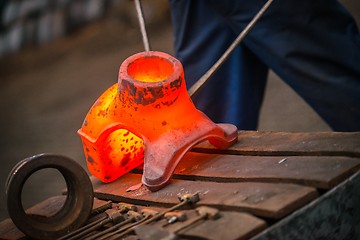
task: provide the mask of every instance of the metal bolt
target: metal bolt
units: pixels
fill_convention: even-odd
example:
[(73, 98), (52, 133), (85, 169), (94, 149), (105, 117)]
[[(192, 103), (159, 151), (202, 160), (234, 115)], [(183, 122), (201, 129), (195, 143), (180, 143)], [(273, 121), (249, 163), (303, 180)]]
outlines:
[(91, 216), (95, 216), (96, 215), (104, 212), (109, 209), (111, 209), (113, 204), (112, 201), (109, 201), (104, 204), (92, 210), (91, 215)]
[(182, 221), (180, 222), (187, 220), (187, 215), (183, 212), (169, 212), (164, 215), (164, 216), (167, 220), (168, 223), (171, 224), (178, 221)]
[[(158, 214), (158, 212), (153, 210), (148, 209), (144, 209), (141, 214), (140, 214), (136, 212), (129, 211), (128, 214), (131, 214), (128, 220), (127, 220), (120, 224), (114, 226), (100, 233), (95, 235), (87, 240), (91, 240), (95, 239), (100, 240), (106, 239), (110, 237), (115, 235), (115, 239), (116, 238), (120, 237), (118, 236), (123, 236), (128, 233), (132, 231), (133, 230), (129, 231), (129, 230), (136, 226), (137, 226), (149, 219), (153, 216), (157, 214)], [(134, 221), (136, 222), (125, 227), (124, 225), (129, 223)], [(122, 235), (117, 235), (115, 234), (120, 234)], [(103, 236), (101, 237), (99, 239), (99, 236)], [(105, 235), (103, 234), (108, 233)]]
[(137, 207), (134, 205), (126, 203), (119, 203), (116, 205), (116, 209), (120, 211), (122, 213), (123, 213), (127, 212), (131, 210), (131, 211), (135, 211), (135, 212), (137, 211)]
[(128, 226), (121, 229), (120, 228), (132, 222), (137, 222), (141, 221), (144, 217), (144, 215), (134, 211), (128, 211), (127, 216), (128, 214), (128, 219), (109, 228), (92, 236), (89, 238), (86, 239), (88, 240), (92, 240), (96, 239), (98, 240), (105, 239), (111, 236), (112, 236), (118, 232), (120, 232), (126, 230), (126, 229), (131, 226)]
[(196, 210), (199, 215), (196, 217), (192, 219), (186, 224), (175, 230), (174, 233), (176, 233), (189, 227), (199, 221), (205, 219), (216, 219), (220, 217), (219, 210), (217, 209), (204, 206), (200, 206), (202, 207), (198, 207)]

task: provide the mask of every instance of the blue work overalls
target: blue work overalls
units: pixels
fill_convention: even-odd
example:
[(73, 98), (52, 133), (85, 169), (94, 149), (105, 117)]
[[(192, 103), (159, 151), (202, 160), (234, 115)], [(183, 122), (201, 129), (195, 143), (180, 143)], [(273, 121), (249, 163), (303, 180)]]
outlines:
[[(225, 63), (206, 85), (193, 98), (195, 105), (215, 122), (223, 122), (235, 124), (239, 129), (249, 130), (256, 129), (269, 67), (290, 86), (336, 131), (360, 131), (360, 36), (354, 19), (337, 0), (275, 0), (267, 11)], [(192, 86), (213, 64), (223, 53), (267, 1), (260, 0), (169, 0), (174, 31), (174, 43), (175, 55), (183, 64), (188, 88)]]

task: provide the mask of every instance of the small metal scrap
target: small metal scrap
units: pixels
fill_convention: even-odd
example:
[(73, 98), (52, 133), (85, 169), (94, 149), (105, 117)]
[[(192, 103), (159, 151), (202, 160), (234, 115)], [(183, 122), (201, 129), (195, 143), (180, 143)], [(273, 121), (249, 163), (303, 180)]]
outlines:
[(182, 202), (191, 203), (193, 204), (199, 201), (200, 199), (199, 193), (194, 193), (196, 194), (185, 194), (178, 196), (178, 199)]
[(186, 213), (177, 211), (178, 212), (167, 212), (164, 216), (166, 220), (167, 218), (167, 222), (170, 224), (180, 221), (181, 222), (187, 220), (187, 216)]
[(287, 159), (288, 158), (284, 158), (280, 160), (279, 159), (278, 164), (280, 164), (286, 161)]
[(130, 187), (127, 189), (126, 188), (126, 192), (130, 192), (135, 191), (141, 188), (143, 185), (144, 184), (140, 183), (135, 185), (134, 185)]

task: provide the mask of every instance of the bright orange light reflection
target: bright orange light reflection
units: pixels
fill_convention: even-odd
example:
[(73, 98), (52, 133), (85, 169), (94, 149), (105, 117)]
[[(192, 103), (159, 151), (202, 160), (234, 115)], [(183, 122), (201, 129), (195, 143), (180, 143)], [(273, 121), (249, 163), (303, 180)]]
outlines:
[(106, 141), (105, 151), (107, 156), (112, 160), (108, 162), (111, 166), (106, 168), (107, 170), (104, 175), (104, 180), (109, 181), (109, 182), (114, 180), (119, 177), (119, 173), (125, 173), (143, 163), (144, 154), (143, 141), (132, 133), (125, 129), (116, 130), (110, 134)]

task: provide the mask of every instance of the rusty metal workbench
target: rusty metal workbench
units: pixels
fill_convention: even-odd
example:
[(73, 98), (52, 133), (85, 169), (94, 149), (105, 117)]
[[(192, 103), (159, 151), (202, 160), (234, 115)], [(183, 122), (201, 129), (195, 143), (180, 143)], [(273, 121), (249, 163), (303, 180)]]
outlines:
[[(177, 194), (199, 192), (201, 199), (198, 205), (205, 205), (221, 210), (221, 217), (216, 220), (206, 220), (180, 233), (186, 235), (214, 239), (360, 239), (360, 133), (297, 133), (241, 131), (238, 143), (226, 150), (216, 150), (206, 143), (200, 144), (185, 156), (176, 169), (171, 183), (163, 189), (153, 193), (142, 187), (133, 191), (125, 191), (141, 181), (141, 167), (109, 184), (104, 184), (93, 178), (93, 183), (96, 199), (94, 207), (101, 205), (104, 201), (125, 202), (153, 208), (165, 208), (178, 203)], [(62, 195), (47, 200), (33, 207), (31, 211), (46, 215), (53, 214), (65, 199)], [(11, 239), (18, 239), (23, 236), (12, 224), (10, 219), (0, 222), (0, 238)], [(166, 228), (173, 230), (186, 222), (171, 225)]]

